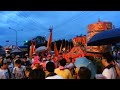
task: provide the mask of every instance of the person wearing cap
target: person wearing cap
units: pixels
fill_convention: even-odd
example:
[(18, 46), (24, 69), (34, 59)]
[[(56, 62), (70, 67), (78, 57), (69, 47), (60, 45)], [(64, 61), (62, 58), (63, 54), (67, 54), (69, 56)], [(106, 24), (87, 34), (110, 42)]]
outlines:
[(28, 67), (29, 66), (31, 66), (31, 62), (27, 60), (27, 57), (25, 55), (22, 60), (22, 63), (21, 64)]
[(14, 64), (15, 66), (15, 61), (20, 59), (20, 55), (16, 55), (14, 60)]
[(8, 62), (5, 58), (2, 62), (2, 64), (0, 70), (0, 79), (10, 79), (8, 69)]
[(26, 52), (25, 56), (27, 57), (27, 61), (30, 61), (31, 63), (31, 61), (28, 54)]
[(21, 60), (19, 59), (20, 60), (16, 60), (15, 63), (15, 68), (14, 66), (13, 71), (14, 79), (23, 79), (25, 77), (25, 73), (26, 67), (22, 65), (21, 64)]
[(15, 59), (15, 55), (13, 54), (11, 54), (12, 59)]
[(16, 55), (15, 59), (17, 60), (20, 59), (20, 55)]
[(28, 56), (27, 52), (25, 55), (26, 56)]

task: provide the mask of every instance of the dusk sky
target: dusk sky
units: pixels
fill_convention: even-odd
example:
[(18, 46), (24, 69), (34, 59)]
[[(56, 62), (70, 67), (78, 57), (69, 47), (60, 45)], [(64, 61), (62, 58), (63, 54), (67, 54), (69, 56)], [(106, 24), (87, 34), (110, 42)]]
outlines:
[[(0, 11), (0, 45), (4, 46), (5, 45), (15, 45), (15, 31), (14, 31), (8, 28), (10, 27), (16, 30), (18, 30), (18, 44), (19, 46), (23, 45), (25, 40), (30, 40), (35, 37), (38, 36), (46, 36), (46, 39), (48, 39), (49, 35), (49, 30), (48, 30), (51, 25), (53, 26), (53, 40), (64, 39), (70, 39), (76, 36), (77, 35), (83, 34), (84, 36), (87, 32), (87, 26), (90, 24), (98, 22), (98, 18), (100, 18), (101, 21), (105, 21), (112, 22), (115, 27), (118, 28), (120, 27), (120, 11)], [(6, 42), (6, 40), (9, 40), (9, 42)], [(19, 31), (22, 30), (24, 31)]]

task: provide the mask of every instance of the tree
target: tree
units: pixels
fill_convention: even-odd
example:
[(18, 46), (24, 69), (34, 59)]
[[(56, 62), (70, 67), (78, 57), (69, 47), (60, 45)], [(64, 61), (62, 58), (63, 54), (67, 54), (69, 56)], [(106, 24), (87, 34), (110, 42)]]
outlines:
[(31, 45), (31, 41), (34, 41), (36, 46), (36, 48), (43, 45), (44, 46), (46, 46), (47, 42), (48, 41), (44, 38), (46, 37), (41, 36), (37, 36), (31, 40), (28, 40), (28, 42), (25, 42), (24, 45), (26, 45), (30, 46)]
[[(29, 40), (23, 44), (26, 45), (29, 47), (31, 46), (31, 41), (35, 41), (36, 47), (37, 48), (41, 46), (47, 46), (47, 42), (49, 42), (44, 38), (46, 37), (41, 36), (37, 36), (31, 40)], [(62, 48), (66, 46), (66, 49), (68, 45), (72, 45), (70, 46), (73, 47), (72, 39), (68, 40), (62, 39), (64, 40), (60, 40), (60, 39), (56, 41), (56, 43), (58, 51), (60, 50), (61, 43), (63, 42), (63, 46), (62, 44), (63, 47)], [(54, 41), (53, 41), (51, 46), (51, 50), (54, 50)], [(65, 44), (66, 44), (66, 45), (65, 46)], [(29, 49), (28, 48), (28, 50), (29, 50)]]

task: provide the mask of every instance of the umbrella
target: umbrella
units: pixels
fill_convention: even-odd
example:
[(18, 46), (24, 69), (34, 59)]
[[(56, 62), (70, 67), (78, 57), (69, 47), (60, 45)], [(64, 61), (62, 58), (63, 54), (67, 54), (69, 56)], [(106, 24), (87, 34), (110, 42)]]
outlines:
[(17, 49), (16, 49), (11, 52), (13, 53), (17, 53), (22, 51), (18, 49)]
[(117, 29), (107, 30), (103, 31), (95, 35), (88, 41), (87, 45), (90, 46), (97, 46), (104, 45), (115, 44), (119, 42), (120, 42), (120, 28), (115, 28)]
[(41, 52), (48, 49), (47, 48), (46, 46), (41, 46), (37, 48), (36, 51), (37, 52)]
[(85, 57), (80, 57), (82, 58), (77, 58), (75, 62), (75, 66), (79, 69), (81, 67), (86, 67), (90, 70), (92, 74), (91, 73), (91, 78), (94, 78), (97, 70), (95, 66), (91, 60), (90, 60)]

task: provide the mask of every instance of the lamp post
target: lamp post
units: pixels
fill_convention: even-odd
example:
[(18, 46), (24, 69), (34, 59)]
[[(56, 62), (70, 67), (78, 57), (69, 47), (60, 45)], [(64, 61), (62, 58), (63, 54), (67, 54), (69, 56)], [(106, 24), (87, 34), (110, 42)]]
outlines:
[[(17, 34), (18, 36), (17, 31), (19, 30), (14, 29), (10, 27), (8, 28), (14, 31), (15, 31), (16, 35), (16, 46), (18, 46), (18, 41), (17, 38), (18, 38)], [(24, 30), (20, 30), (18, 31), (22, 31)]]

